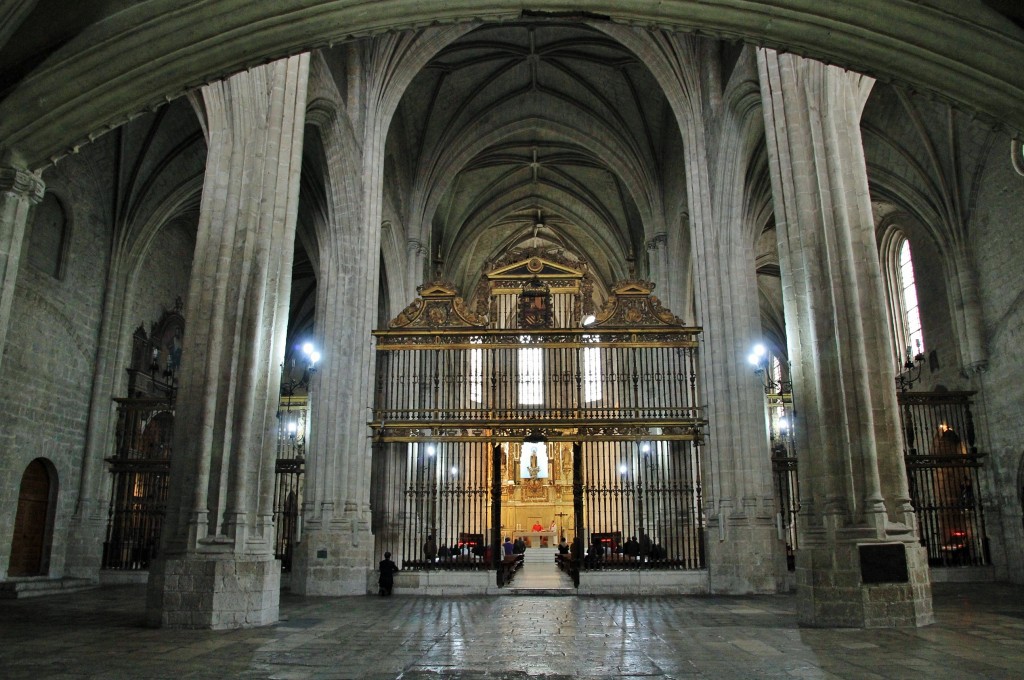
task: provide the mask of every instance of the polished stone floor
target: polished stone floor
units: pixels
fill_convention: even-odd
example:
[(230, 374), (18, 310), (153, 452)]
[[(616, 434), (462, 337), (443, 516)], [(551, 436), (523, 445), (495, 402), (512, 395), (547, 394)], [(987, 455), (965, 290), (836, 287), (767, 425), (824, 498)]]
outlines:
[(144, 587), (122, 586), (36, 599), (0, 601), (0, 679), (45, 678), (371, 678), (434, 679), (697, 678), (718, 679), (741, 678), (1024, 678), (1024, 588), (1005, 585), (943, 584), (935, 586), (936, 625), (900, 630), (800, 629), (794, 620), (794, 596), (628, 598), (504, 596), (453, 598), (401, 597), (309, 598), (283, 594), (280, 624), (257, 629), (226, 631), (155, 630), (144, 628)]

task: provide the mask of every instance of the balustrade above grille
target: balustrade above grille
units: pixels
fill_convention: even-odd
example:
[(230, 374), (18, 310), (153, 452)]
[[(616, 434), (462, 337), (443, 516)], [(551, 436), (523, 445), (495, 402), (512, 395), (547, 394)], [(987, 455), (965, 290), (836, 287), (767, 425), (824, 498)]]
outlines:
[(401, 438), (400, 428), (456, 428), (455, 436), (472, 436), (474, 430), (493, 429), (516, 430), (574, 428), (590, 435), (615, 438), (641, 433), (666, 439), (690, 439), (697, 435), (701, 422), (696, 393), (696, 365), (697, 329), (571, 329), (520, 331), (469, 329), (405, 332), (378, 332), (377, 391), (373, 427), (386, 437)]

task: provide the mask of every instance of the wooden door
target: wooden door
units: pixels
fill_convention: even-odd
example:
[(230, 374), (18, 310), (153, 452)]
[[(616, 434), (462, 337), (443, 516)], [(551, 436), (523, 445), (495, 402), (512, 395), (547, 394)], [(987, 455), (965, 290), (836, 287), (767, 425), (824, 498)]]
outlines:
[(43, 461), (36, 459), (26, 469), (22, 478), (14, 527), (8, 572), (8, 576), (32, 576), (45, 574), (45, 565), (48, 561), (48, 557), (45, 553), (50, 513), (51, 497), (50, 489), (51, 483), (49, 471)]

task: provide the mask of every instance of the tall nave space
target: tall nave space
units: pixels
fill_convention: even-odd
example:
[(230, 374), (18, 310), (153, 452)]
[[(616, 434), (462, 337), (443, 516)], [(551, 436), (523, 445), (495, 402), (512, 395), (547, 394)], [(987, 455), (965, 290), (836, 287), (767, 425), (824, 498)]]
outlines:
[[(781, 630), (885, 629), (888, 642), (857, 632), (888, 678), (889, 651), (929, 629), (971, 645), (973, 625), (1009, 626), (998, 608), (1024, 585), (1024, 266), (1024, 9), (1004, 0), (893, 0), (881, 2), (526, 1), (98, 0), (72, 7), (57, 0), (0, 0), (0, 599), (42, 598), (0, 604), (20, 628), (55, 637), (62, 606), (83, 636), (123, 625), (141, 640), (186, 640), (176, 629), (296, 630), (332, 621), (332, 642), (381, 660), (405, 658), (367, 630), (403, 630), (421, 645), (438, 621), (456, 621), (465, 638), (438, 662), (409, 661), (407, 678), (484, 672), (456, 650), (531, 628), (541, 651), (508, 661), (505, 671), (552, 676), (617, 675), (680, 667), (610, 662), (582, 616), (641, 617), (637, 626), (740, 625), (742, 610)], [(822, 677), (868, 677), (821, 660), (842, 658), (841, 640), (802, 638)], [(708, 678), (739, 658), (707, 646)], [(275, 668), (254, 662), (217, 671), (260, 678)], [(787, 645), (747, 631), (744, 653)], [(960, 590), (984, 604), (966, 625)], [(573, 672), (550, 660), (564, 652), (584, 654)], [(687, 638), (674, 636), (663, 653), (682, 659)]]

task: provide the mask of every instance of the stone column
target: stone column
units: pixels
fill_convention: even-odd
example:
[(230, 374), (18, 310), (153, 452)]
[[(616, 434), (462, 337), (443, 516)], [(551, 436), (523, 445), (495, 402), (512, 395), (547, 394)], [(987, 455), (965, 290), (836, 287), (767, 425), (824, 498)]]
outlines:
[(162, 542), (163, 556), (151, 569), (147, 606), (149, 623), (171, 627), (230, 628), (268, 624), (278, 620), (280, 562), (274, 556), (273, 496), (279, 386), (287, 326), (309, 61), (309, 55), (299, 55), (259, 67), (203, 88), (209, 149), (192, 276), (185, 316), (188, 321), (176, 417), (170, 492)]
[[(752, 143), (761, 124), (754, 108), (734, 99), (723, 99), (717, 47), (690, 35), (604, 24), (599, 28), (636, 53), (650, 69), (667, 96), (682, 135), (685, 165), (692, 286), (677, 280), (671, 304), (680, 306), (685, 319), (704, 328), (699, 358), (702, 396), (708, 420), (708, 437), (702, 449), (705, 511), (709, 521), (705, 540), (710, 590), (716, 593), (773, 593), (781, 588), (786, 568), (784, 546), (777, 533), (769, 446), (765, 425), (763, 392), (745, 359), (761, 336), (754, 253), (754, 230), (744, 209), (745, 181)], [(674, 256), (685, 235), (673, 233), (667, 244)], [(691, 315), (689, 300), (691, 289), (694, 307)]]
[(903, 465), (884, 291), (875, 239), (859, 121), (872, 81), (862, 76), (796, 56), (759, 49), (758, 58), (774, 200), (787, 329), (796, 406), (801, 500), (800, 547), (797, 553), (798, 620), (804, 625), (880, 627), (929, 624), (933, 619), (926, 552), (919, 543)]
[(667, 242), (668, 238), (666, 233), (659, 233), (646, 242), (646, 248), (648, 252), (648, 279), (656, 284), (656, 295), (669, 309), (673, 309), (670, 291), (670, 270), (668, 264), (668, 253)]
[(424, 271), (424, 261), (426, 253), (426, 249), (418, 239), (409, 239), (407, 242), (407, 278), (405, 290), (405, 303), (407, 304), (416, 299), (417, 293), (417, 287), (423, 283)]
[(44, 185), (39, 175), (20, 168), (8, 166), (0, 166), (0, 361), (2, 361), (3, 352), (10, 323), (10, 318), (26, 227), (32, 206), (36, 204), (42, 199), (44, 192)]

